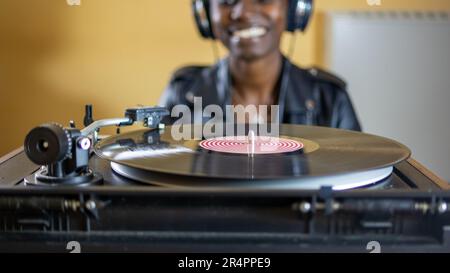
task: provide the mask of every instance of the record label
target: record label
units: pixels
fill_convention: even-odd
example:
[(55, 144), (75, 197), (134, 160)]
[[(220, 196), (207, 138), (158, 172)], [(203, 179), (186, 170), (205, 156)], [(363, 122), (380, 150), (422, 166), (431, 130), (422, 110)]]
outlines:
[(256, 136), (253, 141), (245, 136), (231, 136), (229, 137), (220, 137), (204, 140), (199, 143), (199, 146), (207, 150), (217, 152), (237, 154), (272, 154), (287, 153), (297, 151), (303, 148), (303, 143), (290, 139), (275, 137), (266, 137)]

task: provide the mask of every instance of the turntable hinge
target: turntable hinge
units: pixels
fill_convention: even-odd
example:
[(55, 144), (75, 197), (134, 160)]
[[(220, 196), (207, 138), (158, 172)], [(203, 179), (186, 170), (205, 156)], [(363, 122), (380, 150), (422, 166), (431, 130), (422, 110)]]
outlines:
[(443, 245), (449, 247), (450, 249), (450, 226), (443, 226)]
[(332, 196), (333, 190), (332, 186), (322, 186), (319, 191), (319, 197), (323, 199), (325, 202), (325, 214), (328, 215), (332, 214), (334, 209), (333, 207), (334, 201)]

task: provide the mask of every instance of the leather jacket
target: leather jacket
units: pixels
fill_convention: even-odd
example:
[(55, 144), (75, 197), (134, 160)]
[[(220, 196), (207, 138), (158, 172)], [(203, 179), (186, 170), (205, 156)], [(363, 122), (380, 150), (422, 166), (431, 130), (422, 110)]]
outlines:
[[(279, 81), (278, 95), (279, 115), (280, 123), (312, 125), (338, 128), (361, 131), (359, 122), (346, 89), (346, 83), (339, 78), (329, 73), (319, 69), (302, 69), (291, 63), (288, 59), (283, 57), (283, 69)], [(212, 66), (188, 66), (177, 70), (172, 77), (158, 104), (171, 110), (175, 105), (180, 104), (186, 105), (193, 111), (194, 97), (201, 97), (203, 107), (212, 104), (220, 105), (225, 114), (225, 105), (231, 105), (230, 85), (231, 81), (227, 58), (221, 60)], [(164, 122), (171, 124), (179, 118), (168, 117)]]

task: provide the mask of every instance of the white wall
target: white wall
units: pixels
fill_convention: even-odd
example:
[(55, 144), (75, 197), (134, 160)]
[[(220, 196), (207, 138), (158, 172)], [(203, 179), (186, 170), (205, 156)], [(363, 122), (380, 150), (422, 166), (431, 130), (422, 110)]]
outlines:
[(327, 16), (325, 41), (326, 53), (326, 60), (332, 70), (347, 80), (350, 93), (363, 126), (364, 131), (388, 137), (400, 141), (411, 149), (415, 158), (444, 179), (450, 182), (450, 21), (446, 14), (400, 14), (334, 13)]

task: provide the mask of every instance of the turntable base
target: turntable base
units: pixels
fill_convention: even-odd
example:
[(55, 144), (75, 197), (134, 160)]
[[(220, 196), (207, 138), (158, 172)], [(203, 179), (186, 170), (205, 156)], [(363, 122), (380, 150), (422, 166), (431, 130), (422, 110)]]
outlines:
[(383, 242), (382, 252), (448, 252), (450, 244), (450, 214), (443, 210), (445, 204), (450, 204), (450, 193), (443, 190), (449, 187), (411, 159), (395, 164), (392, 172), (384, 182), (349, 191), (329, 191), (322, 189), (310, 191), (295, 189), (281, 189), (257, 190), (253, 188), (185, 187), (168, 187), (142, 183), (122, 176), (113, 171), (110, 162), (93, 155), (89, 166), (104, 178), (103, 184), (84, 187), (31, 187), (24, 184), (24, 179), (40, 168), (30, 162), (21, 149), (3, 158), (0, 164), (0, 252), (67, 252), (66, 243), (74, 240), (80, 242), (83, 252), (264, 252), (367, 252), (365, 245), (370, 241), (377, 240)]

